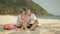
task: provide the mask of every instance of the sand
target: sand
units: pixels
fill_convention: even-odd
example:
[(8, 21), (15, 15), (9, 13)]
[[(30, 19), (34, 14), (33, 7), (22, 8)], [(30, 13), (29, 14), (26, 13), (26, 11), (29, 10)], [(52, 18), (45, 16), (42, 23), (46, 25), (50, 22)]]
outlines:
[[(4, 15), (5, 16), (1, 15), (0, 16), (0, 24), (5, 24), (9, 23), (16, 24), (17, 20), (17, 16), (16, 16)], [(55, 23), (60, 24), (60, 20), (54, 19), (38, 19), (40, 25), (43, 24), (57, 24)]]
[(34, 30), (36, 31), (25, 30), (27, 31), (23, 30), (18, 32), (14, 30), (5, 30), (3, 29), (3, 25), (8, 23), (15, 24), (16, 24), (17, 18), (17, 16), (3, 15), (5, 16), (1, 15), (0, 16), (0, 34), (60, 34), (60, 20), (50, 19), (38, 19), (39, 23), (39, 26)]

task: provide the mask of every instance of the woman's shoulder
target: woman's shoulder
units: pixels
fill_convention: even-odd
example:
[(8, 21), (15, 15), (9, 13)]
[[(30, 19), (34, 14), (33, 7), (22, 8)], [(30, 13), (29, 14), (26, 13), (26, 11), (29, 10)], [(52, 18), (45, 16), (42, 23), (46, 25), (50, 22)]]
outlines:
[(17, 15), (17, 17), (21, 17), (21, 15)]

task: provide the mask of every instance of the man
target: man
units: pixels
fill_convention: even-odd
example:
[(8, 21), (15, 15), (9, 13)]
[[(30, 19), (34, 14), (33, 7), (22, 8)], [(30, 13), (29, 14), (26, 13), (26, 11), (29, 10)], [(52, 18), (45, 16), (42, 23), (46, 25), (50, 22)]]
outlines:
[(27, 9), (26, 12), (26, 16), (28, 16), (27, 23), (28, 23), (27, 27), (31, 29), (29, 30), (34, 30), (37, 25), (38, 25), (38, 21), (36, 17), (33, 13), (31, 13), (30, 9)]

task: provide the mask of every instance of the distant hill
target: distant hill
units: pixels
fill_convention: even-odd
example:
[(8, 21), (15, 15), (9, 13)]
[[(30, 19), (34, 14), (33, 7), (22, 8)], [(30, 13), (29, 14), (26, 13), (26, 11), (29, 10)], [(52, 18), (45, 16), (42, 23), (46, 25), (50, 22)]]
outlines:
[(31, 12), (36, 14), (37, 15), (53, 15), (47, 12), (47, 11), (37, 4), (31, 0), (0, 0), (0, 15), (7, 15), (5, 14), (12, 15), (18, 15), (19, 11), (18, 10), (22, 8), (27, 8), (27, 7), (31, 9)]

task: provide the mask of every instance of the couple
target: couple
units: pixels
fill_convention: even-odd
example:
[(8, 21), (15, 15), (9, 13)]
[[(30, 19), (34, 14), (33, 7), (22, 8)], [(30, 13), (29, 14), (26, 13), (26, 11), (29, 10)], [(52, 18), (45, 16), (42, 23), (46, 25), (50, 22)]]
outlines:
[(19, 13), (19, 15), (17, 19), (17, 28), (20, 28), (26, 30), (28, 29), (33, 30), (37, 27), (38, 23), (38, 21), (36, 17), (33, 13), (32, 14), (30, 9), (26, 9), (24, 12), (24, 10), (20, 10)]

